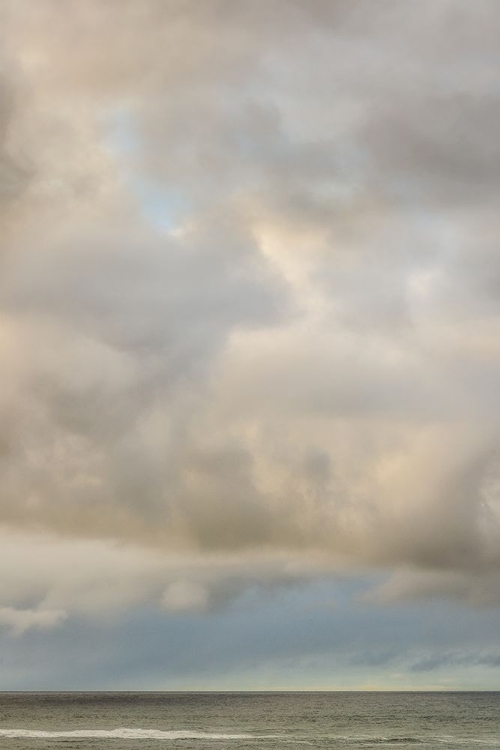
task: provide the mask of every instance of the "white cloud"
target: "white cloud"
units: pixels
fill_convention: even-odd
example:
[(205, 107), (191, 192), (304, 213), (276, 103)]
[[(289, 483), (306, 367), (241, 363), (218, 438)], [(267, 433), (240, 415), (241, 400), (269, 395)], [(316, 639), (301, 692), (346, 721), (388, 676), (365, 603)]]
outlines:
[(174, 612), (196, 612), (205, 611), (208, 605), (209, 597), (207, 589), (198, 583), (187, 581), (176, 581), (169, 585), (162, 596), (162, 605), (167, 611)]
[(22, 609), (18, 609), (11, 607), (0, 607), (0, 624), (9, 628), (14, 635), (23, 635), (27, 630), (34, 629), (38, 629), (42, 630), (51, 629), (60, 626), (68, 616), (64, 610)]

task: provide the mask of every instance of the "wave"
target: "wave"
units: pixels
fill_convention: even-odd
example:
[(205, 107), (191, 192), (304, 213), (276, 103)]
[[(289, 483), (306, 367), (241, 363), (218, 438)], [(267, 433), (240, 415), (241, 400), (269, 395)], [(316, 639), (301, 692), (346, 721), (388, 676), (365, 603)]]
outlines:
[(420, 744), (427, 744), (436, 742), (444, 744), (459, 745), (465, 744), (470, 745), (475, 744), (484, 745), (492, 747), (500, 747), (500, 739), (494, 738), (460, 737), (449, 735), (432, 735), (410, 736), (394, 736), (390, 737), (386, 736), (366, 735), (354, 736), (356, 735), (337, 735), (331, 738), (346, 744), (351, 745), (400, 745), (404, 746)]
[[(171, 740), (258, 740), (272, 738), (280, 740), (285, 743), (304, 744), (313, 744), (311, 738), (273, 734), (265, 734), (207, 732), (191, 730), (161, 730), (157, 729), (123, 728), (111, 729), (89, 729), (50, 731), (27, 729), (0, 729), (0, 739), (134, 739)], [(435, 742), (454, 745), (473, 744), (494, 747), (500, 747), (499, 738), (465, 738), (448, 735), (428, 736), (398, 736), (348, 735), (332, 735), (328, 737), (344, 745), (383, 746), (405, 746)]]
[(165, 730), (130, 728), (117, 728), (112, 730), (94, 729), (86, 729), (62, 731), (48, 731), (24, 729), (0, 729), (0, 738), (19, 739), (60, 739), (64, 738), (81, 739), (99, 738), (104, 739), (147, 739), (170, 740), (198, 739), (211, 740), (225, 740), (256, 739), (256, 735), (201, 732), (189, 730)]
[(373, 744), (419, 744), (429, 741), (419, 737), (414, 737), (402, 736), (400, 737), (370, 737), (358, 738), (364, 742), (370, 742)]

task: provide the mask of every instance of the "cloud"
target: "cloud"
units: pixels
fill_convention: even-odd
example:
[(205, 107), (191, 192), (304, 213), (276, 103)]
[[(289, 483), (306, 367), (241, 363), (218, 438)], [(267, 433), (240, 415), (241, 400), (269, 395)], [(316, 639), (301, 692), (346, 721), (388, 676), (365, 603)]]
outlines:
[(0, 607), (0, 624), (9, 627), (14, 635), (21, 635), (30, 629), (40, 629), (42, 630), (54, 628), (62, 624), (66, 618), (66, 613), (62, 610), (41, 610), (17, 609), (10, 607)]
[(115, 539), (93, 538), (65, 538), (61, 535), (14, 530), (4, 526), (0, 530), (0, 564), (5, 573), (0, 583), (1, 621), (20, 634), (31, 628), (54, 627), (66, 619), (84, 621), (89, 626), (116, 624), (129, 611), (145, 608), (158, 613), (210, 613), (236, 605), (244, 592), (252, 592), (257, 596), (284, 588), (297, 588), (321, 576), (321, 567), (306, 555), (300, 560), (294, 554), (285, 554), (270, 550), (266, 553), (233, 551), (207, 555), (203, 551), (145, 548), (144, 545), (119, 542)]
[(169, 585), (165, 591), (162, 598), (162, 604), (167, 611), (176, 612), (194, 612), (206, 610), (208, 603), (208, 592), (202, 585), (186, 581), (178, 581)]
[[(67, 2), (63, 14), (55, 1), (4, 3), (1, 11), (5, 56), (0, 93), (0, 209), (6, 238), (0, 260), (0, 462), (2, 470), (0, 517), (6, 538), (37, 536), (50, 563), (7, 581), (2, 601), (8, 616), (41, 617), (41, 612), (91, 613), (154, 605), (170, 611), (213, 611), (256, 587), (260, 591), (349, 570), (393, 571), (380, 597), (452, 596), (476, 605), (498, 602), (499, 555), (498, 286), (497, 83), (492, 73), (499, 15), (496, 3), (383, 3), (307, 2), (163, 2)], [(82, 575), (60, 572), (71, 557), (70, 539), (82, 561)]]

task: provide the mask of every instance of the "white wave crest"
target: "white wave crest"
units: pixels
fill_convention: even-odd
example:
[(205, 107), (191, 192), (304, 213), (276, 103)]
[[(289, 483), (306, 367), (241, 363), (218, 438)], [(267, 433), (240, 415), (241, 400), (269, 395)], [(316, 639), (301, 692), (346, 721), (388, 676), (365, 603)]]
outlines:
[(85, 729), (66, 731), (49, 731), (22, 729), (0, 729), (0, 738), (19, 739), (52, 739), (63, 738), (88, 739), (92, 738), (113, 739), (146, 739), (169, 740), (189, 739), (224, 740), (253, 739), (254, 735), (246, 734), (235, 734), (200, 732), (188, 730), (165, 730), (130, 728), (117, 728), (112, 730), (90, 729)]

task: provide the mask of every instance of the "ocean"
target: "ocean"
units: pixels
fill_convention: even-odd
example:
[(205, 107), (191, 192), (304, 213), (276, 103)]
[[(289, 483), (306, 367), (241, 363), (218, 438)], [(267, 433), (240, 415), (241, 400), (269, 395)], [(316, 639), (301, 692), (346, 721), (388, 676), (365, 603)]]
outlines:
[(0, 750), (46, 750), (50, 748), (64, 750), (145, 750), (178, 748), (184, 750), (289, 750), (293, 748), (344, 749), (355, 750), (385, 747), (435, 749), (500, 747), (500, 692), (418, 693), (357, 692), (217, 693), (136, 693), (126, 692), (104, 693), (0, 693)]

